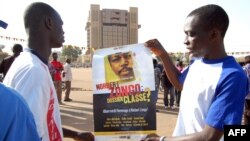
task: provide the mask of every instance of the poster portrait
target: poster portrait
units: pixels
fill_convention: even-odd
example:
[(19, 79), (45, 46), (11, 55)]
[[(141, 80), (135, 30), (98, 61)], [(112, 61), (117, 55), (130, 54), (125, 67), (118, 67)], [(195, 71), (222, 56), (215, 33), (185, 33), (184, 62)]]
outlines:
[(95, 141), (137, 141), (149, 133), (155, 133), (156, 129), (156, 120), (155, 103), (153, 103), (154, 96), (156, 98), (155, 90), (154, 73), (151, 53), (148, 49), (144, 47), (144, 44), (135, 44), (129, 45), (115, 47), (96, 50), (94, 53), (92, 65), (93, 77), (93, 100)]

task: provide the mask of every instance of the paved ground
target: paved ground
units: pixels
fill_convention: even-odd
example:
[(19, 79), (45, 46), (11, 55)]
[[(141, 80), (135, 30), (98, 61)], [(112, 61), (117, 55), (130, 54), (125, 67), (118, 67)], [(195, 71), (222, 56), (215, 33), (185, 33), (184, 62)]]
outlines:
[[(72, 88), (71, 94), (70, 97), (74, 100), (71, 102), (64, 102), (64, 104), (60, 106), (63, 127), (65, 127), (79, 131), (89, 131), (93, 132), (94, 131), (93, 120), (93, 105), (92, 98), (93, 100), (92, 85), (92, 72), (91, 68), (86, 69), (80, 68), (72, 68), (73, 75)], [(170, 136), (172, 133), (175, 125), (178, 112), (178, 109), (172, 110), (168, 109), (164, 109), (162, 97), (163, 97), (163, 95), (160, 91), (159, 96), (159, 98), (157, 104), (157, 108), (160, 112), (157, 112), (157, 133), (161, 135), (165, 135)], [(64, 138), (64, 141), (72, 141), (74, 140), (68, 138)], [(63, 98), (64, 96), (64, 91), (63, 93)]]

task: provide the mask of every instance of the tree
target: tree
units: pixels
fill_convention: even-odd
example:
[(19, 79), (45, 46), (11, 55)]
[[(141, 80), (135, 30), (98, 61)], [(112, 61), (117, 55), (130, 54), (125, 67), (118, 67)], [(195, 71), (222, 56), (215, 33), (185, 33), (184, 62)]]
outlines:
[(80, 47), (69, 45), (64, 45), (62, 49), (62, 56), (66, 58), (69, 58), (73, 61), (77, 60), (78, 56), (82, 54), (82, 49)]

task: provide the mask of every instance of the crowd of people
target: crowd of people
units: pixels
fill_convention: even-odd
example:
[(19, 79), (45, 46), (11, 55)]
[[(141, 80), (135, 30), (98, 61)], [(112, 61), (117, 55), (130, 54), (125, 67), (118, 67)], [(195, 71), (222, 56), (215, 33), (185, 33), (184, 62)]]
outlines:
[[(153, 39), (146, 41), (145, 46), (151, 50), (163, 62), (163, 67), (159, 66), (158, 61), (153, 59), (155, 74), (155, 78), (156, 92), (159, 88), (160, 80), (164, 88), (164, 104), (166, 108), (174, 108), (174, 90), (176, 97), (176, 106), (180, 106), (179, 112), (175, 129), (173, 133), (173, 137), (160, 136), (155, 134), (148, 135), (143, 141), (159, 141), (184, 140), (188, 141), (199, 140), (199, 141), (206, 140), (212, 141), (219, 140), (223, 140), (223, 135), (224, 125), (239, 125), (244, 117), (244, 124), (249, 124), (250, 111), (249, 108), (249, 94), (250, 56), (245, 57), (246, 63), (243, 69), (233, 57), (226, 54), (224, 44), (224, 39), (229, 23), (229, 18), (225, 10), (221, 6), (210, 4), (198, 8), (192, 11), (187, 17), (184, 26), (184, 31), (186, 35), (184, 42), (194, 59), (190, 63), (185, 70), (181, 61), (173, 62), (165, 49), (157, 39)], [(28, 6), (24, 14), (24, 24), (28, 37), (28, 48), (22, 50), (20, 45), (14, 45), (13, 49), (14, 55), (3, 61), (0, 69), (4, 76), (3, 84), (0, 84), (0, 116), (7, 120), (0, 120), (0, 126), (5, 128), (0, 128), (0, 140), (19, 140), (24, 141), (28, 140), (57, 141), (62, 141), (64, 137), (69, 137), (79, 141), (94, 141), (94, 135), (90, 132), (79, 132), (62, 127), (59, 106), (61, 104), (62, 90), (61, 91), (62, 79), (66, 84), (66, 92), (64, 101), (69, 102), (73, 100), (70, 97), (70, 90), (72, 77), (72, 73), (70, 67), (71, 60), (67, 59), (64, 65), (59, 61), (56, 53), (51, 52), (52, 48), (60, 48), (64, 41), (63, 21), (57, 11), (48, 4), (40, 2), (35, 2)], [(2, 107), (10, 107), (8, 114), (3, 114), (7, 111)], [(53, 60), (49, 63), (49, 57), (52, 53)], [(119, 56), (125, 58), (123, 54)]]
[[(158, 63), (162, 60), (158, 60), (154, 58), (153, 61), (154, 70), (155, 80), (155, 87), (157, 96), (156, 97), (154, 101), (155, 101), (155, 104), (158, 100), (158, 94), (160, 90), (160, 86), (163, 90), (163, 94), (164, 96), (163, 100), (165, 109), (171, 108), (169, 109), (173, 110), (177, 107), (179, 107), (181, 94), (181, 91), (175, 88), (169, 80), (164, 69), (162, 64), (160, 63)], [(184, 68), (185, 67), (183, 63), (180, 59), (177, 59), (175, 64), (177, 69), (178, 69), (181, 73)], [(160, 111), (158, 110), (156, 109), (156, 111)]]
[(245, 105), (243, 117), (243, 124), (246, 125), (250, 125), (250, 55), (249, 55), (245, 57), (245, 61), (243, 66), (243, 70), (244, 70), (247, 76), (249, 84), (248, 82), (249, 91), (248, 94), (245, 99)]

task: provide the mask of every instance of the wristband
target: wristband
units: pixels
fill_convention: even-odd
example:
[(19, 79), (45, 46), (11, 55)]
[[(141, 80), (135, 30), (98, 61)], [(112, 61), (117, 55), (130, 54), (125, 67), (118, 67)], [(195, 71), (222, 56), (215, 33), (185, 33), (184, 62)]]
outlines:
[(165, 141), (166, 137), (167, 136), (161, 136), (159, 141)]

